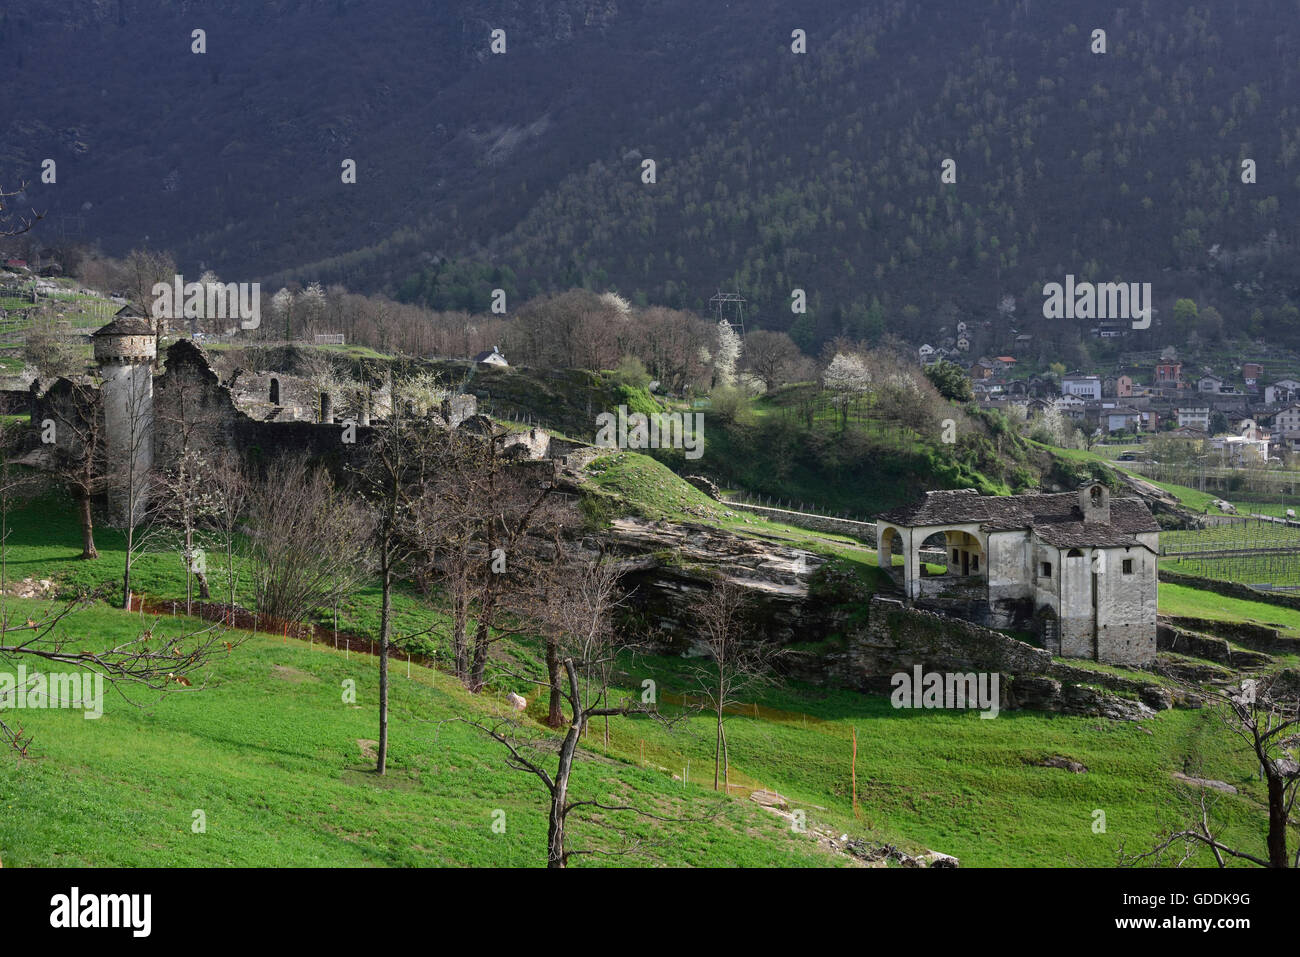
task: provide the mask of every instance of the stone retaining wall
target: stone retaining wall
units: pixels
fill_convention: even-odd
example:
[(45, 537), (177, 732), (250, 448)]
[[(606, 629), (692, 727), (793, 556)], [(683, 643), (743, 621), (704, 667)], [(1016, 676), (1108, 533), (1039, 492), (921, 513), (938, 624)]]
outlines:
[(1246, 622), (1215, 620), (1181, 616), (1161, 616), (1161, 624), (1166, 624), (1176, 629), (1215, 636), (1256, 651), (1274, 654), (1289, 654), (1300, 655), (1300, 640), (1281, 635), (1278, 628)]
[(1225, 582), (1176, 572), (1162, 568), (1159, 572), (1159, 581), (1210, 591), (1228, 597), (1272, 604), (1293, 609), (1300, 610), (1300, 595), (1289, 595), (1255, 589), (1243, 584)]
[(876, 542), (876, 524), (765, 506), (760, 506), (728, 500), (724, 500), (724, 504), (733, 509), (757, 514), (775, 521), (805, 529), (848, 536), (874, 546)]

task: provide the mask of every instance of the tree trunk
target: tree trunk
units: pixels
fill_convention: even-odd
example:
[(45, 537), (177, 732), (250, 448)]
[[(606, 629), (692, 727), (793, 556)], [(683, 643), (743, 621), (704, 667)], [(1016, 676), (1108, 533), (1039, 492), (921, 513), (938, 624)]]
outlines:
[(468, 618), (468, 599), (462, 592), (454, 595), (452, 647), (454, 662), (454, 670), (456, 678), (468, 686), (469, 670), (467, 630)]
[(377, 763), (377, 773), (383, 776), (386, 772), (386, 766), (388, 739), (389, 645), (391, 622), (391, 600), (392, 574), (389, 554), (385, 547), (382, 563), (381, 575), (382, 581), (380, 651), (379, 659), (380, 687), (379, 735)]
[(1285, 805), (1285, 790), (1283, 780), (1270, 770), (1268, 776), (1269, 822), (1268, 838), (1269, 866), (1273, 868), (1287, 868), (1288, 864), (1286, 844), (1287, 840), (1287, 817)]
[(723, 727), (722, 710), (719, 706), (716, 712), (717, 720), (715, 734), (715, 760), (714, 791), (719, 790), (720, 782), (720, 767)]
[(567, 788), (576, 751), (583, 728), (584, 718), (577, 674), (571, 659), (564, 659), (563, 666), (570, 688), (570, 707), (573, 717), (559, 752), (559, 760), (552, 790), (548, 827), (547, 868), (563, 868), (567, 866), (565, 846), (565, 817), (567, 813)]
[(495, 596), (489, 592), (481, 602), (478, 619), (475, 630), (473, 656), (473, 665), (468, 686), (472, 692), (477, 693), (484, 687), (486, 666), (491, 638), (491, 625), (494, 615)]
[(725, 732), (725, 725), (721, 727), (722, 735), (723, 771), (723, 781), (724, 789), (729, 795), (729, 753), (728, 744)]
[(552, 637), (547, 639), (546, 652), (546, 662), (550, 686), (549, 701), (549, 711), (546, 723), (549, 727), (558, 728), (562, 726), (564, 719), (562, 709), (562, 693), (558, 643), (558, 637)]
[(79, 500), (78, 504), (82, 531), (83, 547), (82, 559), (95, 559), (99, 557), (94, 540), (94, 527), (91, 506), (91, 495), (87, 492), (83, 492), (78, 495)]
[(549, 815), (548, 833), (547, 868), (565, 868), (567, 864), (564, 852), (564, 811), (565, 791), (558, 786), (553, 793)]
[(126, 560), (123, 575), (123, 588), (122, 609), (126, 611), (130, 611), (130, 607), (131, 591), (130, 587), (131, 565), (131, 549), (132, 545), (131, 536), (127, 536), (127, 547)]

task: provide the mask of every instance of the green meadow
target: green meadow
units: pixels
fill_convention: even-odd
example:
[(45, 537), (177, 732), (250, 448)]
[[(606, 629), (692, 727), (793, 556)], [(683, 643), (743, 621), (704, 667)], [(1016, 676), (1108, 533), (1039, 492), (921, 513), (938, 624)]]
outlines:
[[(506, 767), (504, 749), (461, 719), (492, 721), (506, 689), (523, 690), (531, 705), (523, 719), (530, 735), (552, 736), (537, 720), (546, 705), (535, 689), (501, 678), (484, 695), (470, 695), (445, 673), (393, 660), (390, 773), (378, 778), (368, 755), (377, 735), (377, 660), (317, 643), (257, 634), (218, 656), (191, 689), (121, 695), (107, 688), (104, 717), (92, 721), (73, 711), (9, 711), (34, 739), (32, 758), (0, 757), (0, 858), (6, 866), (76, 865), (537, 866), (544, 863), (546, 799), (539, 781)], [(671, 821), (650, 820), (624, 811), (589, 814), (571, 828), (576, 849), (612, 852), (635, 845), (634, 856), (584, 855), (579, 866), (832, 866), (851, 862), (818, 837), (849, 836), (956, 855), (965, 866), (1114, 865), (1120, 845), (1144, 850), (1181, 807), (1175, 772), (1225, 780), (1242, 793), (1220, 797), (1213, 811), (1229, 839), (1257, 852), (1263, 843), (1263, 794), (1250, 761), (1212, 713), (1167, 711), (1139, 724), (1004, 710), (992, 721), (971, 712), (894, 710), (887, 698), (789, 683), (772, 688), (728, 718), (733, 792), (725, 798), (712, 791), (712, 718), (691, 712), (671, 727), (647, 718), (617, 718), (591, 727), (574, 780), (574, 796), (635, 805)], [(64, 593), (119, 578), (123, 560), (121, 538), (101, 530), (98, 562), (80, 562), (78, 532), (65, 503), (52, 499), (10, 512), (6, 579), (54, 578)], [(143, 626), (166, 630), (206, 627), (183, 616), (184, 572), (174, 552), (142, 558), (137, 585), (155, 599), (179, 601), (181, 613), (156, 620), (96, 603), (63, 623), (69, 641), (90, 646), (136, 635)], [(640, 694), (646, 679), (655, 681), (664, 715), (677, 718), (696, 680), (686, 659), (629, 656), (621, 662), (613, 695)], [(372, 635), (377, 625), (377, 591), (367, 588), (340, 610), (340, 628)], [(398, 636), (427, 631), (438, 610), (417, 593), (399, 595)], [(807, 819), (806, 833), (747, 798), (755, 787), (778, 792)], [(517, 661), (539, 663), (539, 643), (523, 638), (499, 649)], [(38, 615), (40, 601), (8, 598), (6, 611), (14, 622)], [(1081, 762), (1086, 774), (1039, 766), (1049, 756)], [(218, 559), (209, 555), (215, 598), (223, 588)], [(437, 650), (428, 635), (406, 644), (418, 651)], [(1162, 588), (1183, 609), (1194, 600)]]

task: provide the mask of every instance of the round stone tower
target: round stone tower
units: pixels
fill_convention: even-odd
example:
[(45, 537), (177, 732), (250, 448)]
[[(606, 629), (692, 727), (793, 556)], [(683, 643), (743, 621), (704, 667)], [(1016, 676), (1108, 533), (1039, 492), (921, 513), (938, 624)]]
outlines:
[(147, 477), (152, 464), (153, 440), (153, 369), (157, 353), (157, 340), (151, 323), (130, 305), (117, 312), (112, 322), (96, 331), (92, 336), (94, 357), (101, 371), (104, 418), (104, 445), (107, 454), (109, 507), (114, 520), (134, 524), (140, 521), (147, 506)]

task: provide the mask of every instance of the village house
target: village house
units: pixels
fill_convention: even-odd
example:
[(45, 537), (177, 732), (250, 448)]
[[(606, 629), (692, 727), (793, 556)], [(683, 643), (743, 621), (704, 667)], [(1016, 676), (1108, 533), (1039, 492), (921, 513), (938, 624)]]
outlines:
[(1187, 426), (1181, 426), (1164, 433), (1164, 437), (1183, 440), (1191, 451), (1196, 452), (1202, 451), (1205, 443), (1209, 439), (1208, 430)]
[(1184, 407), (1176, 410), (1178, 427), (1190, 427), (1199, 429), (1208, 433), (1210, 429), (1209, 423), (1212, 410), (1207, 406), (1204, 407)]
[(1102, 419), (1104, 430), (1109, 433), (1125, 431), (1132, 432), (1138, 432), (1142, 430), (1143, 424), (1143, 412), (1129, 407), (1120, 407), (1105, 410)]
[(1273, 433), (1271, 449), (1278, 454), (1285, 453), (1300, 453), (1300, 431), (1292, 431), (1283, 433)]
[(1261, 440), (1234, 435), (1223, 435), (1210, 438), (1210, 448), (1222, 455), (1224, 464), (1236, 468), (1257, 466), (1266, 464), (1269, 456), (1269, 442), (1267, 438)]
[(479, 367), (486, 368), (504, 368), (508, 366), (507, 360), (500, 352), (498, 347), (494, 346), (492, 350), (483, 352), (477, 355), (473, 358), (473, 362)]
[(1181, 383), (1181, 375), (1182, 363), (1175, 360), (1162, 360), (1155, 365), (1155, 383), (1157, 387), (1177, 389)]
[(1247, 416), (1230, 416), (1228, 420), (1229, 430), (1232, 434), (1255, 440), (1267, 440), (1269, 436), (1269, 431), (1261, 426), (1254, 417)]
[(1061, 413), (1074, 420), (1082, 419), (1086, 412), (1087, 401), (1084, 397), (1075, 395), (1066, 395), (1054, 400), (1053, 404)]
[(1062, 395), (1073, 395), (1098, 400), (1102, 399), (1102, 383), (1100, 378), (1095, 375), (1076, 374), (1063, 376), (1061, 389)]
[(1217, 394), (1221, 391), (1224, 385), (1224, 380), (1218, 376), (1212, 375), (1206, 375), (1197, 380), (1197, 388), (1198, 392), (1203, 393)]
[(1117, 376), (1108, 376), (1103, 379), (1103, 396), (1118, 398), (1129, 398), (1133, 396), (1133, 379), (1126, 374)]
[[(983, 497), (971, 489), (929, 492), (918, 502), (880, 514), (877, 524), (878, 565), (891, 570), (894, 551), (902, 552), (903, 567), (892, 571), (910, 601), (996, 628), (1031, 630), (1053, 654), (1133, 666), (1151, 665), (1156, 653), (1158, 524), (1140, 498), (1112, 498), (1109, 489), (1100, 482), (1085, 482), (1076, 492)], [(927, 563), (937, 564), (940, 557), (945, 568), (940, 574), (929, 574)]]
[(1248, 362), (1243, 364), (1242, 369), (1242, 373), (1245, 384), (1248, 388), (1257, 387), (1259, 379), (1263, 374), (1263, 368), (1262, 364), (1255, 362)]
[(1272, 429), (1275, 433), (1286, 433), (1300, 430), (1300, 403), (1296, 403), (1276, 413), (1273, 418)]
[(1265, 387), (1264, 392), (1264, 401), (1266, 405), (1283, 404), (1289, 403), (1300, 397), (1300, 381), (1288, 378), (1279, 380), (1273, 384)]

